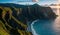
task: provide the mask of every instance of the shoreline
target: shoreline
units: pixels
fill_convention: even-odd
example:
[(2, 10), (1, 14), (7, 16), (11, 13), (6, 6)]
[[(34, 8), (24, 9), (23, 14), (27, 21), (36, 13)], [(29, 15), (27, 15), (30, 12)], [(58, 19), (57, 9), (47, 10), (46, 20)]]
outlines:
[(34, 23), (38, 21), (39, 20), (36, 20), (32, 22), (31, 26), (31, 30), (33, 35), (38, 35), (33, 27)]

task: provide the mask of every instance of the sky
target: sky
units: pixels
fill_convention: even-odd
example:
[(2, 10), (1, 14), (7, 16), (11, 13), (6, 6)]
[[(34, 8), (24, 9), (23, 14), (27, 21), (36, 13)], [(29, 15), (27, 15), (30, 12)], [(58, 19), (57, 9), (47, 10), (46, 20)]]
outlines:
[[(21, 1), (19, 2), (24, 2), (28, 1), (31, 2), (33, 0), (0, 0), (0, 2), (12, 2), (10, 1), (14, 2)], [(55, 0), (37, 0), (40, 1), (57, 1)]]
[[(24, 3), (25, 4), (27, 2), (32, 2), (31, 5), (33, 3), (32, 0), (0, 0), (0, 3)], [(45, 4), (56, 3), (58, 1), (56, 0), (38, 0), (39, 2), (37, 3), (41, 4), (44, 3)]]

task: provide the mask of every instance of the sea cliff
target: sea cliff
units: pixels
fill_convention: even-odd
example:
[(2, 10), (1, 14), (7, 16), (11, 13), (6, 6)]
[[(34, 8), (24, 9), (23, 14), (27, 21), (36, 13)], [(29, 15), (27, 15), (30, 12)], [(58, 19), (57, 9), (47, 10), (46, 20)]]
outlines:
[[(34, 4), (34, 5), (19, 5), (19, 4), (13, 4), (13, 3), (0, 3), (0, 24), (1, 26), (0, 27), (2, 28), (0, 30), (1, 32), (0, 33), (1, 35), (3, 35), (3, 33), (4, 33), (4, 35), (32, 35), (32, 33), (27, 31), (27, 27), (29, 26), (27, 24), (28, 21), (33, 21), (37, 19), (53, 19), (56, 18), (56, 14), (52, 10), (50, 7), (44, 7), (37, 4)], [(3, 32), (3, 31), (5, 31)], [(8, 33), (6, 34), (6, 33)], [(5, 32), (5, 33), (4, 32)]]

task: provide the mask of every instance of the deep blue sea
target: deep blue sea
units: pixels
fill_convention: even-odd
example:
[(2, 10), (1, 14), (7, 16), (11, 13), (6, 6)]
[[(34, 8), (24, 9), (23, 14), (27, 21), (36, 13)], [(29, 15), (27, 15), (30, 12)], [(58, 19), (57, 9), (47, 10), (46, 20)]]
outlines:
[(54, 20), (36, 20), (32, 22), (31, 27), (31, 28), (33, 35), (60, 35), (60, 16), (59, 16)]

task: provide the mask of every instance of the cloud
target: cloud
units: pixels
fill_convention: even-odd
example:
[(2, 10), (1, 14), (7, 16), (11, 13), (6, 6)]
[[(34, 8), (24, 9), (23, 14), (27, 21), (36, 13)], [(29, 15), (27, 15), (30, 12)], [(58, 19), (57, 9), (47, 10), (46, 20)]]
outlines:
[[(0, 3), (19, 3), (19, 4), (23, 2), (26, 3), (27, 1), (27, 0), (0, 0)], [(37, 3), (54, 3), (58, 0), (38, 0), (39, 2)], [(29, 1), (27, 2), (32, 2), (32, 0), (28, 0)]]

